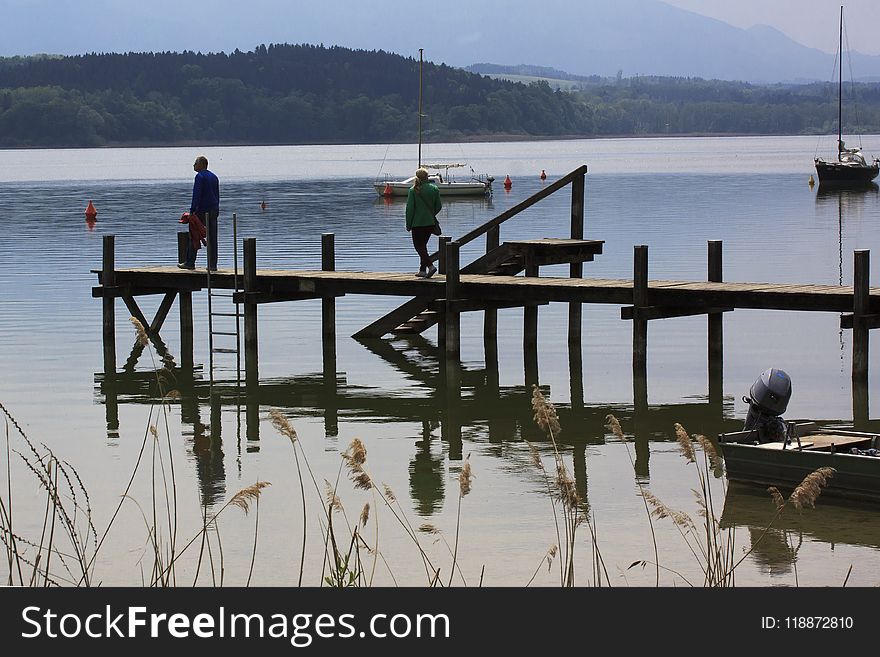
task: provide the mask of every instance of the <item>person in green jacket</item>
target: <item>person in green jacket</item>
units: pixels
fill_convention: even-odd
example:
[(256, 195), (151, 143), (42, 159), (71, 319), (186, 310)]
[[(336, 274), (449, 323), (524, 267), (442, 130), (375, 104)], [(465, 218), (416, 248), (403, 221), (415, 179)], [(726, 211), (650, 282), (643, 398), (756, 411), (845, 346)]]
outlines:
[(426, 278), (430, 278), (437, 270), (430, 260), (427, 246), (436, 224), (436, 215), (442, 207), (439, 190), (436, 185), (428, 181), (428, 171), (423, 168), (419, 168), (416, 173), (413, 185), (408, 191), (406, 210), (406, 225), (407, 231), (411, 232), (413, 244), (420, 258), (420, 267), (415, 276)]

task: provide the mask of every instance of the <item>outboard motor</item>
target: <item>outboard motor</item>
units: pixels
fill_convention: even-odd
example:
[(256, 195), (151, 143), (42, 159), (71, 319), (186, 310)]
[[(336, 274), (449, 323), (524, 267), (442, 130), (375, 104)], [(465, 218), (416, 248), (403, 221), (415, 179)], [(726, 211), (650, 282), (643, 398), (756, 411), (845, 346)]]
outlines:
[(792, 386), (790, 378), (783, 370), (771, 368), (764, 371), (751, 387), (749, 397), (743, 397), (743, 401), (748, 404), (749, 408), (743, 430), (755, 432), (758, 443), (781, 442), (786, 441), (786, 425), (781, 416), (786, 410), (792, 394)]

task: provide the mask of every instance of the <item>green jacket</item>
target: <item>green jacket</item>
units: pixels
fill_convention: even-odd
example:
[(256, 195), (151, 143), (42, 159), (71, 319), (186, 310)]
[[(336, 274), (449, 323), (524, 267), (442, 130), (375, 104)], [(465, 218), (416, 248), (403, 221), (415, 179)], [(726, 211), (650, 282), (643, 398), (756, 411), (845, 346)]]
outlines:
[(435, 216), (440, 210), (442, 206), (439, 189), (432, 183), (425, 182), (421, 185), (418, 192), (413, 188), (409, 189), (407, 198), (406, 215), (406, 226), (408, 230), (414, 227), (434, 226), (435, 222)]

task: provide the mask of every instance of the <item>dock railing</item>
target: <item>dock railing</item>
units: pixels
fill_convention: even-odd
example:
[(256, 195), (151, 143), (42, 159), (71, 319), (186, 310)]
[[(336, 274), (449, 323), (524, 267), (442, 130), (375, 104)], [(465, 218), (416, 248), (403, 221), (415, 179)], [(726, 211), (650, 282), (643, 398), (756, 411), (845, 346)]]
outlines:
[[(584, 239), (584, 197), (586, 165), (581, 166), (514, 206), (455, 240), (461, 247), (485, 234), (487, 238), (487, 253), (500, 245), (500, 225), (542, 200), (570, 184), (572, 185), (571, 208), (571, 239)], [(440, 248), (430, 256), (432, 262), (438, 261), (440, 273), (445, 273), (445, 265), (444, 248), (447, 242), (440, 239)], [(582, 264), (572, 264), (572, 276), (580, 276), (581, 273), (575, 274), (575, 266), (582, 273)]]

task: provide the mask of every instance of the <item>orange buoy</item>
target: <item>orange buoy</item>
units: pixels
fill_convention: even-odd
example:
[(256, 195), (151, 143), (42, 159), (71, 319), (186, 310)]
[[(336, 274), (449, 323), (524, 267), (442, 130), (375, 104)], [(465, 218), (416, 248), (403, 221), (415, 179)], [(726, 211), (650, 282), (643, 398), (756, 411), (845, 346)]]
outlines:
[(387, 197), (391, 197), (393, 195), (393, 191), (389, 183), (386, 183), (385, 187), (383, 191), (383, 196)]
[(267, 204), (264, 199), (260, 204), (261, 210), (265, 210), (267, 208)]
[(509, 190), (512, 186), (512, 182), (509, 176), (510, 175), (507, 175), (503, 184), (505, 189)]
[(544, 169), (542, 169), (540, 176), (541, 181), (546, 180), (547, 176)]
[(89, 219), (94, 220), (97, 215), (97, 211), (93, 204), (91, 200), (90, 200), (87, 207), (85, 211), (85, 216)]

